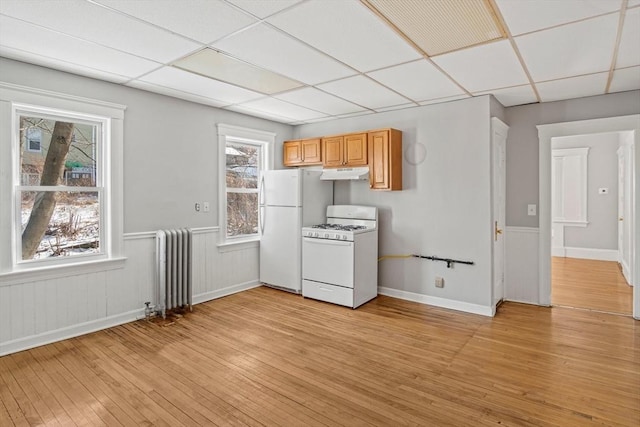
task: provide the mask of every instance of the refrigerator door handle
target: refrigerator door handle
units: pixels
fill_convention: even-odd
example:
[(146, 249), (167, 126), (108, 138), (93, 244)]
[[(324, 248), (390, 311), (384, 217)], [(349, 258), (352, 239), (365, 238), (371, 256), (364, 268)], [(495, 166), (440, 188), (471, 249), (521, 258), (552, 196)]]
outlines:
[(259, 205), (263, 206), (266, 205), (265, 200), (266, 193), (265, 192), (265, 181), (264, 172), (261, 177), (259, 193)]
[(259, 210), (259, 214), (260, 232), (261, 236), (265, 235), (264, 234), (264, 228), (266, 212), (266, 207), (264, 206), (260, 206)]

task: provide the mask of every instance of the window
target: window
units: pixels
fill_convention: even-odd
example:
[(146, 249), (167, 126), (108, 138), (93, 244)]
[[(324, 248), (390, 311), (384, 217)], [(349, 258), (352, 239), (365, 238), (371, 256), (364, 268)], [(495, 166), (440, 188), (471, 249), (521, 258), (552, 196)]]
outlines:
[(552, 221), (558, 223), (562, 223), (566, 225), (587, 226), (587, 172), (589, 147), (552, 150)]
[(220, 166), (220, 222), (224, 229), (221, 233), (222, 243), (231, 243), (257, 239), (259, 234), (259, 179), (261, 171), (268, 168), (270, 157), (269, 149), (272, 145), (275, 135), (271, 133), (219, 124), (218, 129), (219, 154), (221, 159)]
[(72, 268), (80, 263), (85, 266), (107, 262), (122, 262), (122, 126), (124, 106), (2, 83), (0, 81), (0, 122), (10, 125), (0, 126), (0, 169), (13, 172), (0, 177), (0, 276), (6, 278), (14, 274), (42, 273), (40, 267), (56, 267), (45, 271), (61, 271), (58, 267)]

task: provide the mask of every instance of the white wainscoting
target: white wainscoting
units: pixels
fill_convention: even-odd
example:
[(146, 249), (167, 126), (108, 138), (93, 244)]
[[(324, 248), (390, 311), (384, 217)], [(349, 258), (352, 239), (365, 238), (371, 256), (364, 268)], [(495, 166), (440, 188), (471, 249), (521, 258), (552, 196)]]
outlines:
[[(83, 272), (61, 277), (25, 283), (0, 284), (0, 356), (136, 320), (144, 316), (144, 301), (156, 302), (155, 277), (155, 232), (125, 234), (124, 241), (126, 260), (123, 268), (97, 272)], [(254, 245), (240, 245), (237, 250), (226, 248), (223, 253), (217, 246), (219, 228), (194, 229), (193, 242), (193, 267), (194, 303), (199, 303), (258, 286), (259, 250), (257, 241)]]
[(539, 243), (539, 229), (531, 227), (511, 227), (507, 226), (505, 232), (505, 300), (534, 304), (539, 304), (539, 255), (538, 251)]

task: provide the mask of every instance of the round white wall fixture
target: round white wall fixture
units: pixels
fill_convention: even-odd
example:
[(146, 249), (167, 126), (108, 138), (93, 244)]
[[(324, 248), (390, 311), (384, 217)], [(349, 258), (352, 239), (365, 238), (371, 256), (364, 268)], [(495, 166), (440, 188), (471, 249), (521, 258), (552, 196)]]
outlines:
[(404, 155), (405, 159), (409, 164), (414, 165), (419, 165), (425, 160), (426, 156), (426, 147), (421, 143), (416, 142), (411, 144), (407, 145), (404, 151)]

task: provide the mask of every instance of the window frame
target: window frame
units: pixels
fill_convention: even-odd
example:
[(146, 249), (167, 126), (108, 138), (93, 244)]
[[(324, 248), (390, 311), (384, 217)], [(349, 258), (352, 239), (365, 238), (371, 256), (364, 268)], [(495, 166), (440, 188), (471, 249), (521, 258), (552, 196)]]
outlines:
[[(77, 271), (98, 271), (123, 267), (123, 243), (123, 125), (125, 106), (117, 104), (27, 87), (0, 81), (0, 120), (10, 126), (0, 127), (0, 147), (10, 147), (11, 155), (0, 156), (0, 170), (11, 171), (0, 176), (0, 278), (10, 283), (24, 282), (39, 277), (62, 277)], [(26, 114), (44, 114), (92, 122), (102, 122), (101, 176), (103, 189), (100, 218), (101, 224), (101, 253), (69, 257), (59, 257), (36, 260), (21, 260), (21, 229), (19, 197), (19, 192), (30, 186), (21, 186), (20, 165), (19, 116)]]
[[(260, 147), (261, 150), (258, 179), (258, 185), (256, 189), (236, 189), (235, 193), (260, 193), (260, 176), (262, 172), (273, 168), (273, 150), (276, 135), (275, 133), (219, 123), (217, 124), (218, 134), (218, 163), (219, 167), (218, 180), (219, 198), (218, 196), (219, 227), (220, 231), (219, 246), (234, 245), (248, 242), (259, 241), (260, 237), (260, 228), (256, 234), (233, 236), (227, 236), (227, 195), (228, 189), (226, 183), (226, 148), (228, 143), (244, 144)], [(260, 211), (258, 208), (258, 219), (260, 215)]]

